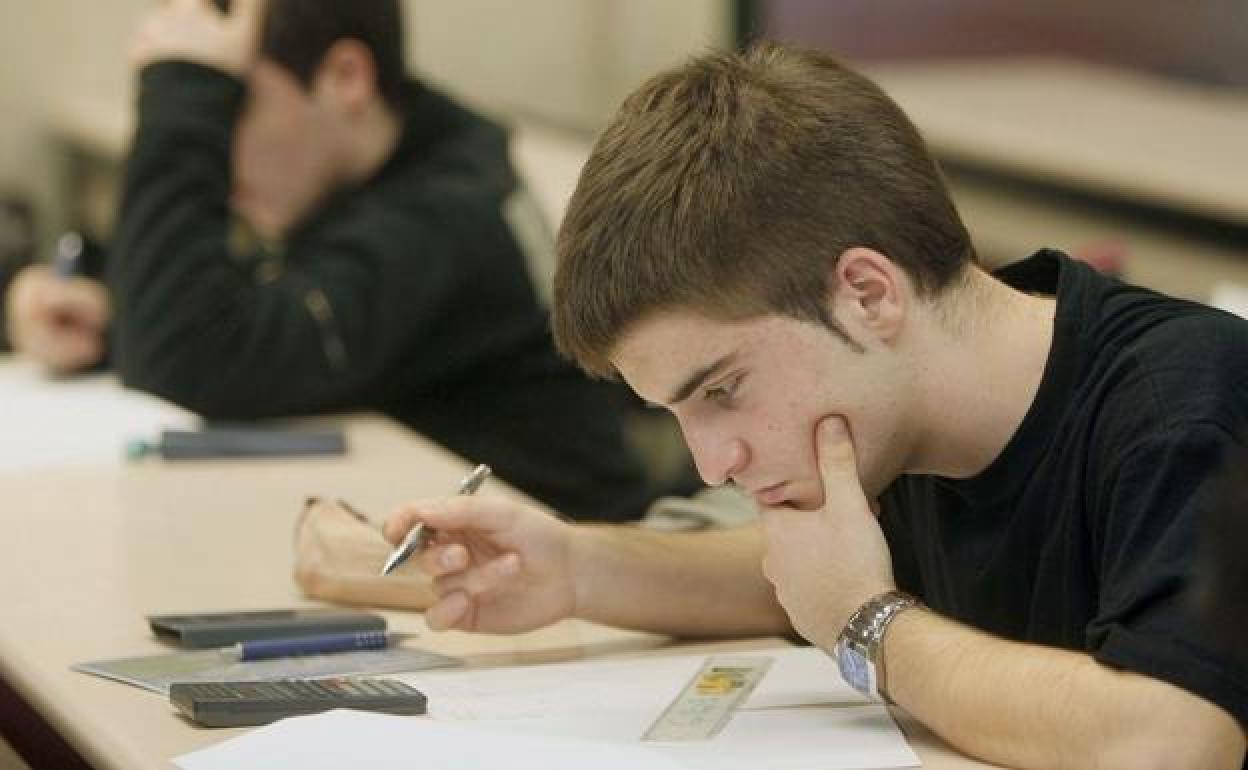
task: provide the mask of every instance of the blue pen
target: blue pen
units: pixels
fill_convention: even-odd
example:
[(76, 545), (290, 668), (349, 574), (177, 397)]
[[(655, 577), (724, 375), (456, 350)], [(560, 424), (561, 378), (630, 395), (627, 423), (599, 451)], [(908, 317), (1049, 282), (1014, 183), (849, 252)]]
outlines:
[(416, 636), (415, 634), (402, 634), (383, 631), (364, 631), (245, 641), (224, 649), (228, 654), (243, 662), (276, 658), (365, 650), (383, 649), (394, 643)]

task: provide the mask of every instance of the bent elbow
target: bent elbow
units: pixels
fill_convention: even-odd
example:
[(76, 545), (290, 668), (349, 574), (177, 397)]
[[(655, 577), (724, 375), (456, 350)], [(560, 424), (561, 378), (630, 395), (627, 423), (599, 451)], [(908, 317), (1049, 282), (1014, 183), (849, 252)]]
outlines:
[(1246, 746), (1244, 732), (1226, 715), (1222, 715), (1229, 724), (1203, 724), (1182, 729), (1173, 724), (1165, 726), (1140, 725), (1134, 735), (1106, 747), (1092, 766), (1109, 770), (1238, 770), (1244, 767)]
[(176, 361), (166, 361), (157, 366), (136, 365), (133, 360), (121, 360), (116, 368), (123, 385), (129, 388), (147, 393), (170, 402), (207, 420), (254, 419), (253, 411), (246, 408), (245, 401), (214, 380), (211, 373), (188, 370)]

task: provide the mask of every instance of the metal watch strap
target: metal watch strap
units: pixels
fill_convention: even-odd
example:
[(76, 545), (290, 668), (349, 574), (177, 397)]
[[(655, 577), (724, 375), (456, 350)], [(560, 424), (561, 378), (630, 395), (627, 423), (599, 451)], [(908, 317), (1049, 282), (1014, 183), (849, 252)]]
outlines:
[(860, 606), (850, 618), (840, 636), (837, 648), (852, 647), (865, 655), (874, 668), (876, 692), (865, 692), (870, 696), (888, 700), (886, 673), (882, 657), (882, 645), (885, 634), (892, 621), (904, 610), (921, 605), (918, 599), (901, 591), (891, 590), (873, 597)]

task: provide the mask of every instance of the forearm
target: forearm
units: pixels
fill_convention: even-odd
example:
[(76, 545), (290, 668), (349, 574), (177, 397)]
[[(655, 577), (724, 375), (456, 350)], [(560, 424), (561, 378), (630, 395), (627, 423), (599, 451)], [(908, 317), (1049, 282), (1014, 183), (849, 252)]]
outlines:
[[(144, 69), (140, 75), (138, 127), (127, 166), (107, 279), (116, 301), (114, 328), (118, 371), (125, 382), (199, 409), (193, 382), (215, 381), (228, 360), (207, 343), (217, 335), (234, 330), (233, 297), (242, 297), (247, 287), (243, 276), (230, 262), (227, 248), (230, 140), (232, 125), (243, 98), (242, 84), (222, 74), (182, 62), (162, 62)], [(246, 348), (233, 344), (234, 356)]]
[(1107, 668), (1086, 654), (1007, 641), (984, 634), (922, 609), (902, 613), (889, 628), (885, 639), (884, 656), (889, 697), (963, 752), (1009, 766), (1025, 768), (1194, 768), (1239, 770), (1245, 754), (1243, 731), (1221, 708), (1160, 680)]
[(139, 126), (130, 158), (108, 276), (116, 304), (114, 323), (115, 365), (125, 384), (155, 393), (212, 419), (246, 419), (323, 411), (350, 406), (359, 384), (373, 374), (363, 362), (332, 355), (347, 346), (338, 325), (342, 304), (325, 298), (332, 291), (354, 291), (359, 270), (338, 269), (333, 287), (312, 270), (330, 261), (348, 264), (335, 253), (289, 255), (286, 269), (272, 281), (258, 282), (244, 260), (234, 258), (228, 246), (231, 136), (244, 93), (241, 82), (218, 72), (182, 62), (162, 62), (146, 68), (141, 76)]
[(611, 625), (681, 636), (739, 636), (789, 633), (791, 626), (761, 570), (763, 543), (757, 527), (698, 533), (661, 533), (630, 527), (582, 527), (576, 529), (574, 552), (577, 597), (575, 614), (582, 618)]

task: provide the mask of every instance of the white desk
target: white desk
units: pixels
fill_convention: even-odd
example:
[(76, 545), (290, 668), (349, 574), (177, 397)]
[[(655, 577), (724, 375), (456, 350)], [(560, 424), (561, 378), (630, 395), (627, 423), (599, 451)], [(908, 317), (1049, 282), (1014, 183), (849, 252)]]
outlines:
[[(293, 526), (305, 496), (315, 494), (346, 499), (360, 509), (381, 516), (403, 500), (453, 489), (467, 464), (384, 418), (363, 416), (345, 419), (350, 452), (344, 457), (300, 460), (228, 461), (180, 464), (149, 462), (126, 466), (65, 469), (0, 475), (0, 525), (4, 534), (0, 578), (0, 733), (26, 752), (35, 770), (77, 768), (144, 770), (170, 768), (169, 758), (219, 741), (236, 731), (199, 729), (175, 716), (167, 702), (151, 693), (71, 671), (72, 663), (166, 650), (149, 634), (143, 619), (148, 613), (305, 605), (291, 579)], [(641, 653), (669, 645), (667, 638), (570, 620), (536, 632), (511, 637), (426, 632), (421, 645), (483, 665), (562, 660), (592, 655)], [(918, 725), (902, 722), (929, 769), (983, 767), (952, 752)], [(425, 631), (420, 615), (387, 611), (392, 629)], [(517, 494), (493, 480), (483, 494)]]

